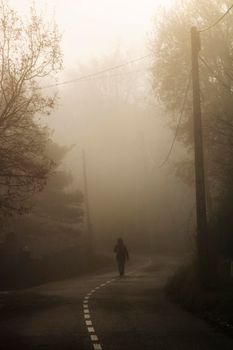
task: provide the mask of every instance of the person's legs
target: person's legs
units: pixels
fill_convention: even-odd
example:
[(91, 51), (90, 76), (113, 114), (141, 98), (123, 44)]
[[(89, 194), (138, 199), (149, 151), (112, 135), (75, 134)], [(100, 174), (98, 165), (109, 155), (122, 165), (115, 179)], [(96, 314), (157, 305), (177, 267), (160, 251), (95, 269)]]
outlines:
[(125, 261), (123, 261), (122, 264), (122, 276), (124, 276), (125, 272)]
[(124, 275), (125, 267), (125, 261), (121, 260), (119, 262), (119, 272), (120, 276), (123, 276)]
[(118, 268), (120, 276), (123, 276), (124, 274), (124, 264), (125, 266), (124, 261), (120, 260), (118, 260), (118, 261)]
[(119, 260), (117, 260), (118, 270), (120, 276), (121, 274), (121, 264)]

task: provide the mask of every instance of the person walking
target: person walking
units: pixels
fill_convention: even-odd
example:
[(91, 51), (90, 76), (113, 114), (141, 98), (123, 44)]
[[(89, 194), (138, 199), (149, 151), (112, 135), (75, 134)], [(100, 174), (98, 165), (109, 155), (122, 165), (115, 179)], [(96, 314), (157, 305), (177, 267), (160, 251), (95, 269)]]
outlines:
[(118, 269), (120, 276), (124, 276), (125, 270), (125, 264), (129, 259), (129, 255), (128, 250), (124, 243), (122, 238), (118, 238), (117, 243), (114, 249), (115, 255), (116, 253), (116, 257), (118, 268)]

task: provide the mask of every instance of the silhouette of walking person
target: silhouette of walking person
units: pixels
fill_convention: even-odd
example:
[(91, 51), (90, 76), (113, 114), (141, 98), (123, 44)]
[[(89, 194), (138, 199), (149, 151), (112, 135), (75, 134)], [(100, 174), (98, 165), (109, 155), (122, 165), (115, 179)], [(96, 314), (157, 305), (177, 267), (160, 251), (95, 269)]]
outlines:
[(124, 276), (125, 270), (125, 262), (129, 260), (129, 256), (127, 248), (124, 243), (122, 238), (119, 238), (117, 241), (117, 243), (114, 249), (114, 251), (116, 254), (116, 258), (118, 266), (118, 268), (120, 276)]

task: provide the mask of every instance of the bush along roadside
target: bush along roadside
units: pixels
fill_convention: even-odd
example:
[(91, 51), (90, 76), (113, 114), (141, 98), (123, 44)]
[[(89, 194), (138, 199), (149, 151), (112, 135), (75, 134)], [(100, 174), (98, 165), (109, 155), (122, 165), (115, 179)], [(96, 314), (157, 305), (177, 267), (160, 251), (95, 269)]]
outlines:
[(26, 288), (42, 284), (47, 282), (65, 279), (74, 277), (99, 270), (112, 265), (112, 259), (109, 257), (104, 255), (96, 254), (89, 256), (78, 247), (73, 247), (49, 256), (45, 256), (41, 259), (33, 259), (29, 257), (19, 260), (16, 265), (11, 261), (7, 264), (0, 264), (0, 289), (3, 290)]
[(220, 278), (210, 287), (203, 287), (198, 278), (196, 263), (192, 262), (184, 266), (179, 268), (169, 281), (166, 287), (167, 294), (170, 300), (178, 304), (188, 311), (193, 313), (206, 320), (210, 323), (226, 332), (233, 337), (233, 279), (228, 276), (228, 278)]

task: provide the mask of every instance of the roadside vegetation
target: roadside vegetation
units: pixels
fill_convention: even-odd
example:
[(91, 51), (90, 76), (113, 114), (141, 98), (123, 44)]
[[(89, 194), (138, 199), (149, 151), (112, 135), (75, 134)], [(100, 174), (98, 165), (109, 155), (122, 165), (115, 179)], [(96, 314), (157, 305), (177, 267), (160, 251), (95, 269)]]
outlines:
[[(214, 282), (214, 284), (208, 288), (204, 288), (200, 281), (197, 271), (197, 267), (195, 263), (191, 263), (179, 268), (173, 277), (169, 281), (166, 288), (167, 295), (172, 301), (178, 304), (185, 309), (208, 321), (210, 323), (226, 332), (231, 336), (233, 336), (233, 284), (232, 280), (228, 278), (220, 278)], [(227, 277), (227, 270), (226, 275)]]
[[(207, 31), (201, 33), (200, 69), (201, 98), (203, 129), (205, 169), (209, 243), (209, 268), (211, 279), (204, 284), (200, 282), (198, 254), (197, 253), (189, 264), (180, 268), (168, 285), (168, 293), (171, 298), (187, 309), (198, 314), (212, 322), (232, 331), (233, 323), (233, 280), (231, 274), (231, 262), (233, 258), (233, 188), (232, 175), (233, 163), (232, 159), (233, 149), (232, 145), (233, 131), (233, 97), (232, 92), (233, 78), (233, 15), (230, 11), (227, 16), (215, 26)], [(214, 0), (208, 1), (189, 0), (184, 2), (179, 2), (159, 15), (156, 19), (154, 40), (152, 40), (152, 49), (155, 53), (152, 71), (155, 97), (166, 107), (169, 126), (176, 132), (176, 139), (186, 148), (186, 156), (175, 163), (174, 169), (177, 175), (194, 189), (194, 173), (193, 118), (191, 87), (188, 91), (182, 119), (177, 123), (184, 98), (191, 77), (191, 59), (190, 28), (195, 25), (198, 29), (205, 28), (222, 16), (233, 3), (226, 0)], [(193, 241), (196, 242), (196, 227), (193, 231)]]
[(83, 194), (78, 188), (74, 188), (72, 176), (68, 171), (64, 170), (63, 162), (67, 154), (73, 147), (57, 145), (52, 138), (52, 133), (47, 126), (48, 117), (56, 107), (58, 99), (56, 91), (45, 87), (55, 81), (57, 75), (62, 69), (61, 35), (54, 20), (46, 21), (33, 2), (26, 17), (21, 18), (18, 14), (9, 4), (7, 0), (0, 0), (0, 157), (1, 161), (0, 174), (0, 289), (7, 289), (27, 287), (52, 280), (70, 277), (99, 268), (107, 263), (107, 258), (93, 255), (89, 257), (85, 249), (85, 240), (82, 236), (84, 221)]

